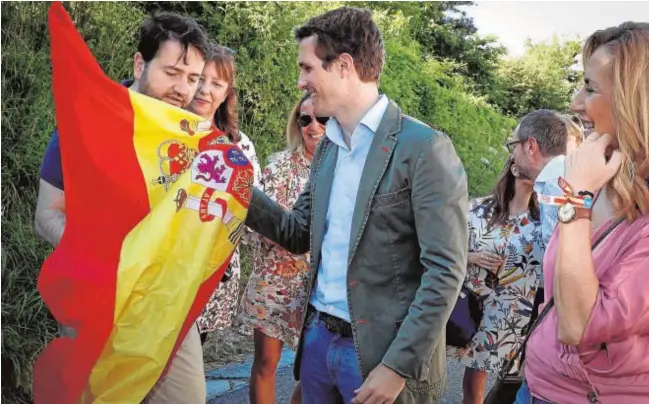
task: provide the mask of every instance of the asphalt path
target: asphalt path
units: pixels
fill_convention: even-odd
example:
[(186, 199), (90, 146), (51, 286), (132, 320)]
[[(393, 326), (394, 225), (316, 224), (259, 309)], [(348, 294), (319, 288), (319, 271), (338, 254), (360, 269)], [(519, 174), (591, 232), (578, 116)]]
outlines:
[[(438, 404), (460, 404), (462, 397), (462, 381), (464, 368), (455, 361), (447, 360), (447, 387), (446, 392), (442, 400)], [(278, 370), (276, 381), (276, 403), (281, 404), (288, 404), (295, 384), (292, 374), (292, 370), (290, 366), (284, 366)], [(249, 391), (247, 383), (245, 386), (224, 395), (215, 398), (209, 401), (208, 404), (249, 404), (248, 395)], [(495, 380), (495, 375), (490, 375), (487, 385), (487, 392)]]

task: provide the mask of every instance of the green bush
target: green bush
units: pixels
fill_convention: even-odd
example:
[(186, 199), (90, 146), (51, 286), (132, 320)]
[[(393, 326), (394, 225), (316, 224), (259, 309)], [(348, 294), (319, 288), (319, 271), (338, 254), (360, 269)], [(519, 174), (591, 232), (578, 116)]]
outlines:
[[(10, 3), (2, 6), (2, 200), (2, 399), (11, 402), (30, 402), (32, 362), (56, 332), (56, 325), (38, 295), (36, 281), (41, 265), (50, 250), (33, 232), (33, 218), (42, 156), (55, 124), (51, 87), (47, 17), (48, 3)], [(180, 10), (196, 17), (216, 41), (237, 50), (238, 90), (242, 107), (240, 113), (241, 129), (253, 139), (263, 165), (269, 154), (284, 148), (284, 130), (288, 113), (299, 96), (297, 88), (296, 44), (293, 38), (294, 28), (316, 14), (335, 7), (341, 3), (175, 3), (93, 3), (72, 2), (67, 5), (73, 19), (106, 73), (115, 80), (127, 78), (131, 73), (137, 28), (145, 14), (158, 9)], [(405, 16), (376, 12), (376, 18), (386, 37), (387, 63), (381, 81), (381, 89), (399, 104), (405, 112), (448, 134), (452, 138), (468, 172), (471, 195), (485, 194), (500, 170), (504, 156), (501, 144), (514, 125), (514, 121), (500, 114), (481, 100), (465, 92), (461, 78), (451, 75), (447, 63), (422, 57), (421, 45), (412, 38)], [(244, 257), (244, 282), (249, 270), (249, 260)]]

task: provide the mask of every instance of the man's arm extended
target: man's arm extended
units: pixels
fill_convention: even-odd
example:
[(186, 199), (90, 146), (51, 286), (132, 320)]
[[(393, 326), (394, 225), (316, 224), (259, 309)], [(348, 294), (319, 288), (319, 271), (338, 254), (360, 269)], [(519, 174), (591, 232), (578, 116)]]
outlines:
[(56, 187), (41, 179), (40, 182), (39, 191), (35, 216), (35, 228), (37, 233), (52, 246), (55, 247), (59, 244), (64, 230), (66, 221), (65, 208), (65, 197), (64, 191)]
[(424, 269), (420, 286), (398, 333), (383, 359), (383, 364), (405, 377), (424, 381), (429, 371), (428, 363), (439, 340), (443, 335), (447, 321), (456, 302), (466, 273), (468, 244), (468, 229), (467, 225), (469, 205), (465, 170), (449, 138), (441, 133), (435, 133), (421, 149), (414, 171), (412, 185), (412, 204), (420, 251), (420, 261)]
[(261, 190), (253, 188), (252, 196), (245, 224), (250, 228), (294, 254), (304, 254), (310, 250), (311, 220), (312, 199), (314, 196), (311, 192), (311, 182), (316, 180), (316, 169), (327, 148), (329, 142), (326, 138), (318, 144), (315, 151), (311, 168), (309, 180), (291, 211), (286, 211), (276, 202), (271, 199)]
[(304, 254), (310, 250), (310, 219), (311, 197), (308, 183), (305, 189), (296, 202), (291, 211), (286, 211), (276, 202), (271, 199), (261, 190), (254, 188), (245, 224), (250, 228), (294, 254)]

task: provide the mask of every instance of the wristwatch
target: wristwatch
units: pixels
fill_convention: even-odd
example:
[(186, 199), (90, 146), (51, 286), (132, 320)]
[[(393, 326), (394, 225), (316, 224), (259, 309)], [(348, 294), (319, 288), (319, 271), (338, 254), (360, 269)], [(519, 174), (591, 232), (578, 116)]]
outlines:
[(576, 206), (569, 202), (568, 202), (561, 205), (558, 210), (558, 220), (563, 223), (569, 223), (576, 219), (586, 219), (590, 220), (592, 216), (592, 209), (589, 208)]

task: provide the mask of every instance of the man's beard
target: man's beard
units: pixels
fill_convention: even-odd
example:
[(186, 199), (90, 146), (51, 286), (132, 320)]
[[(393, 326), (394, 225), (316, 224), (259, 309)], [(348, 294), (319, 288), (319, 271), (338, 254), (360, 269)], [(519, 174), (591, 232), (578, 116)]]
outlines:
[(518, 167), (518, 178), (522, 180), (529, 180), (533, 181), (536, 180), (529, 172), (527, 169)]
[[(156, 94), (153, 89), (149, 84), (147, 68), (145, 68), (142, 74), (139, 84), (139, 92), (142, 94), (181, 108), (186, 108), (189, 103), (186, 98), (172, 89), (164, 94)], [(170, 99), (175, 101), (178, 105), (173, 104), (169, 101)]]
[(523, 166), (518, 163), (516, 163), (516, 164), (518, 168), (518, 178), (524, 180), (529, 180), (533, 181), (537, 178), (531, 174), (530, 171), (529, 167), (527, 167)]

